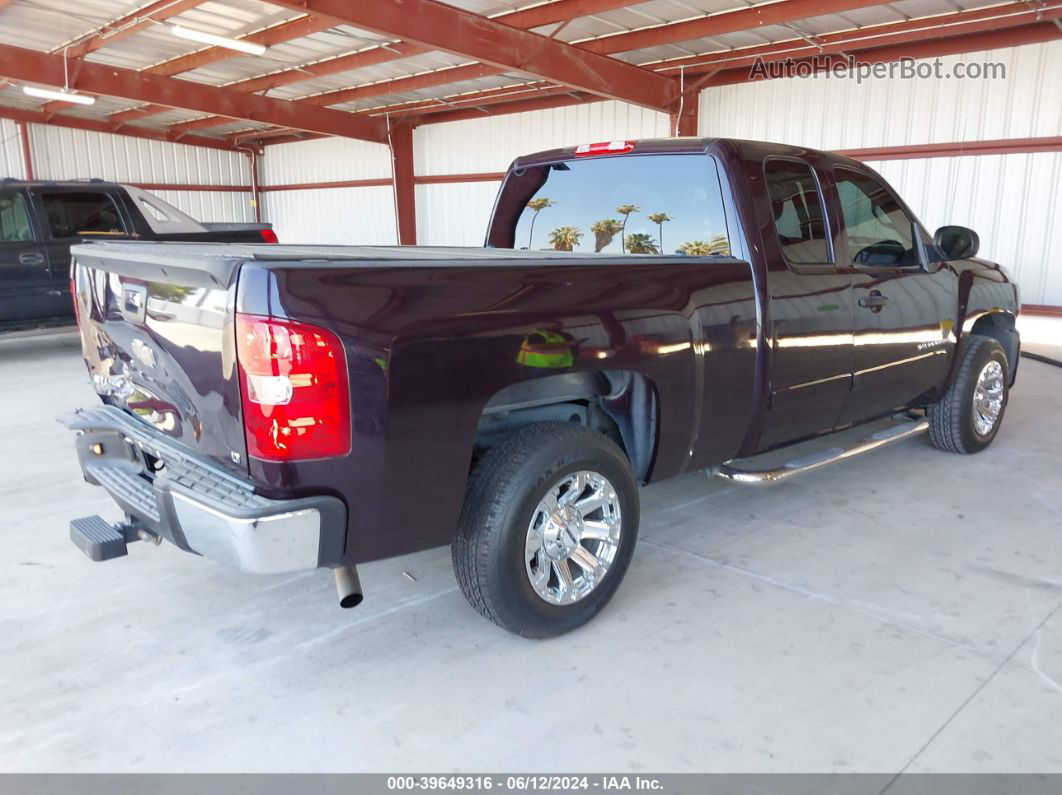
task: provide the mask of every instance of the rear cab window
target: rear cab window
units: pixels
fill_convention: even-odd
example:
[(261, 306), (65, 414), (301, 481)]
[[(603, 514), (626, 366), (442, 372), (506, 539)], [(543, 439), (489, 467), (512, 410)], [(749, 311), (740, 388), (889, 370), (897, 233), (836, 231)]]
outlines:
[(833, 262), (829, 231), (820, 186), (811, 166), (802, 161), (769, 157), (764, 163), (765, 182), (771, 207), (773, 223), (782, 253), (787, 263), (791, 265), (827, 265)]
[(718, 170), (715, 159), (704, 154), (662, 155), (645, 154), (574, 159), (538, 168), (541, 183), (516, 217), (513, 248), (535, 251), (566, 251), (616, 254), (682, 254), (692, 256), (731, 256), (731, 249)]
[(45, 191), (39, 194), (47, 225), (52, 239), (62, 239), (88, 237), (123, 237), (128, 234), (117, 207), (110, 195), (96, 191)]

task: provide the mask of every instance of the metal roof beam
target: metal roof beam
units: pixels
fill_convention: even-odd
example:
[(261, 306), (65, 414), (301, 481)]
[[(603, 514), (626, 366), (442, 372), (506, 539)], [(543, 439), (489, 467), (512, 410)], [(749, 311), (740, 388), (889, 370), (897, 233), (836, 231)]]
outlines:
[[(662, 25), (647, 29), (577, 43), (571, 46), (594, 51), (600, 54), (609, 54), (646, 45), (640, 43), (651, 40), (661, 44), (749, 29), (768, 24), (779, 24), (835, 11), (882, 4), (885, 0), (830, 0), (825, 4), (820, 0), (783, 0), (783, 1), (719, 13), (693, 20)], [(306, 97), (301, 100), (320, 105), (334, 105), (357, 99), (390, 93), (386, 91), (371, 92), (374, 85), (386, 88), (386, 84), (368, 84)], [(422, 76), (420, 88), (443, 85), (453, 81), (452, 70), (443, 69)], [(505, 69), (495, 68), (490, 71), (483, 71), (479, 76), (503, 73)]]
[[(1017, 46), (1060, 39), (1062, 35), (1053, 20), (965, 35), (948, 37), (940, 35), (924, 40), (876, 47), (852, 52), (856, 64), (888, 63), (905, 58), (920, 59)], [(464, 119), (545, 109), (598, 101), (600, 97), (568, 94), (560, 97), (546, 97), (497, 105), (488, 110), (466, 109), (431, 114), (416, 120), (416, 124), (432, 124)], [(748, 64), (717, 72), (704, 82), (705, 87), (752, 82)]]
[(405, 0), (400, 4), (385, 0), (360, 0), (356, 4), (338, 0), (269, 0), (274, 4), (332, 18), (339, 24), (346, 24), (385, 35), (393, 35), (408, 43), (448, 52), (493, 66), (503, 71), (517, 71), (604, 97), (659, 110), (667, 110), (677, 98), (677, 85), (672, 80), (624, 62), (584, 51), (559, 41), (526, 31), (432, 0)]
[[(61, 53), (72, 59), (79, 59), (101, 48), (125, 39), (149, 27), (200, 5), (207, 0), (156, 0), (151, 3), (110, 22), (106, 25), (79, 37), (70, 44), (51, 51), (55, 53)], [(46, 104), (43, 108), (44, 113), (53, 113), (71, 104), (55, 100)]]
[(771, 25), (780, 25), (794, 21), (884, 4), (888, 0), (779, 0), (736, 10), (724, 11), (695, 19), (670, 23), (579, 42), (577, 46), (588, 51), (600, 54), (613, 54), (746, 30), (752, 30)]
[[(226, 87), (242, 91), (254, 92), (395, 60), (428, 52), (428, 48), (399, 41), (346, 54), (232, 83)], [(629, 5), (632, 0), (557, 0), (525, 10), (510, 12), (494, 17), (494, 21), (525, 29), (553, 24)], [(242, 38), (269, 46), (335, 27), (335, 20), (325, 16), (309, 14), (303, 17)], [(210, 48), (202, 51), (179, 57), (144, 70), (151, 73), (173, 75), (233, 56), (232, 52), (223, 48)], [(112, 114), (111, 120), (123, 122), (146, 117), (167, 109), (160, 106), (148, 106)]]
[(172, 135), (163, 130), (154, 130), (145, 128), (129, 127), (119, 130), (104, 121), (70, 116), (49, 116), (39, 111), (24, 110), (19, 108), (0, 106), (0, 118), (6, 118), (17, 121), (97, 132), (118, 134), (133, 137), (177, 143), (233, 151), (237, 150), (237, 143), (228, 140), (193, 136), (184, 136), (177, 140), (178, 136)]
[[(315, 108), (305, 104), (251, 95), (242, 92), (83, 61), (73, 88), (93, 94), (118, 97), (236, 119), (247, 120), (311, 132), (376, 141), (386, 139), (385, 121), (325, 108)], [(14, 80), (61, 86), (64, 80), (64, 57), (7, 45), (0, 45), (0, 76)]]

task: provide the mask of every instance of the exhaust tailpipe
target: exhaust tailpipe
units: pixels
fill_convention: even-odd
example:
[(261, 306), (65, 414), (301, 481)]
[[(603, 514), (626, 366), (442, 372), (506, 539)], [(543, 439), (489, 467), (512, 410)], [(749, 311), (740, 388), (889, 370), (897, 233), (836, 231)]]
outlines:
[(363, 593), (356, 567), (350, 566), (348, 567), (337, 567), (333, 569), (339, 600), (340, 608), (354, 608), (363, 601)]

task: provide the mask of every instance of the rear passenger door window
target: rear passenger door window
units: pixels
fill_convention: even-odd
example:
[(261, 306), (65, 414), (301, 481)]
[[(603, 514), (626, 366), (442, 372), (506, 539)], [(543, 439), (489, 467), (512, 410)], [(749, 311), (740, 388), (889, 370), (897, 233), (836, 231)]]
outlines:
[(106, 193), (90, 191), (43, 192), (40, 197), (51, 238), (55, 240), (88, 237), (125, 237), (127, 232), (116, 204)]
[(820, 265), (833, 263), (824, 207), (818, 181), (810, 166), (802, 161), (772, 158), (764, 163), (765, 180), (771, 206), (773, 223), (784, 259), (791, 265)]
[(835, 173), (838, 194), (844, 226), (844, 235), (853, 264), (858, 267), (911, 267), (921, 265), (921, 256), (916, 238), (916, 225), (889, 190), (877, 180), (863, 173), (846, 169), (837, 169)]

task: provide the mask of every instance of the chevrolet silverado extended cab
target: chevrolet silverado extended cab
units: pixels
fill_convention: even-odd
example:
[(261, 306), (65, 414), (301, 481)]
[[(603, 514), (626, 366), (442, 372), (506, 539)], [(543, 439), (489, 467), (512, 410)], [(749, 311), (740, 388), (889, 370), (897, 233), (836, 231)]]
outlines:
[[(449, 543), (459, 584), (474, 609), (504, 628), (529, 637), (554, 636), (590, 620), (616, 591), (631, 558), (639, 523), (639, 486), (702, 468), (740, 482), (769, 482), (923, 431), (942, 450), (972, 454), (988, 446), (999, 429), (1019, 358), (1017, 287), (1001, 266), (976, 258), (977, 236), (969, 229), (945, 226), (930, 236), (885, 180), (860, 162), (809, 149), (733, 140), (667, 139), (587, 145), (521, 157), (510, 166), (497, 198), (484, 248), (402, 248), (94, 243), (75, 247), (75, 285), (84, 356), (102, 404), (68, 416), (85, 478), (109, 491), (126, 517), (112, 524), (95, 515), (71, 522), (71, 539), (95, 560), (124, 555), (130, 539), (161, 540), (248, 572), (333, 568), (343, 607), (361, 601), (356, 565)], [(742, 458), (891, 416), (899, 420), (856, 445), (763, 471)]]
[(276, 243), (270, 223), (200, 223), (158, 197), (137, 187), (92, 180), (65, 182), (38, 182), (7, 179), (0, 182), (0, 331), (37, 325), (51, 325), (73, 322), (74, 312), (70, 292), (70, 248), (73, 243), (94, 239), (121, 239)]

